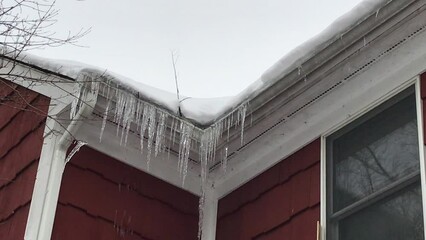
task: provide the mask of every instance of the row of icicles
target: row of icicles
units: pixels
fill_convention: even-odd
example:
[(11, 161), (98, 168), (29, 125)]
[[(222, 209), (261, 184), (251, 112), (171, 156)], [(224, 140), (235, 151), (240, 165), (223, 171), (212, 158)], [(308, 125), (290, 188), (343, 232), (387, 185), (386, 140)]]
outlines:
[[(126, 146), (131, 126), (136, 124), (136, 130), (140, 137), (140, 150), (142, 155), (146, 151), (147, 161), (147, 166), (148, 172), (152, 158), (156, 158), (159, 154), (167, 151), (170, 155), (170, 150), (173, 144), (179, 144), (177, 170), (181, 175), (183, 187), (188, 171), (188, 166), (191, 148), (198, 145), (199, 160), (201, 172), (201, 194), (199, 202), (199, 226), (198, 237), (200, 240), (202, 234), (201, 230), (203, 218), (203, 210), (205, 202), (205, 184), (209, 169), (209, 164), (213, 162), (216, 158), (216, 150), (220, 139), (225, 137), (228, 142), (231, 128), (240, 126), (241, 136), (241, 145), (243, 143), (245, 120), (247, 112), (248, 103), (242, 104), (232, 112), (205, 129), (198, 128), (188, 121), (177, 117), (162, 109), (154, 105), (135, 97), (135, 95), (128, 92), (111, 86), (109, 81), (105, 83), (90, 82), (90, 86), (84, 84), (76, 89), (78, 98), (72, 103), (71, 112), (71, 118), (73, 118), (78, 110), (85, 103), (81, 101), (82, 96), (89, 93), (103, 95), (107, 100), (106, 107), (102, 117), (103, 119), (99, 140), (102, 141), (103, 134), (108, 118), (117, 124), (116, 134), (120, 139), (120, 144)], [(222, 168), (226, 172), (228, 152), (228, 147), (224, 146), (224, 152), (220, 156)], [(90, 76), (85, 76), (84, 83), (89, 82)], [(168, 133), (169, 140), (166, 144), (166, 134)], [(85, 144), (76, 144), (80, 147)], [(168, 125), (170, 130), (167, 131)]]

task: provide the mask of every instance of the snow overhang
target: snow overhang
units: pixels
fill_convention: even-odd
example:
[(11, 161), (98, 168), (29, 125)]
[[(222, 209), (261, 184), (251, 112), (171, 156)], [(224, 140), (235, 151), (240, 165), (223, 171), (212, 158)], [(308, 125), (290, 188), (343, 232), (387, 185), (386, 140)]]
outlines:
[[(256, 142), (258, 138), (278, 125), (286, 121), (310, 102), (296, 102), (307, 90), (315, 87), (326, 75), (340, 67), (342, 62), (368, 46), (392, 26), (382, 27), (391, 19), (395, 19), (396, 14), (414, 5), (420, 5), (422, 1), (417, 0), (366, 0), (337, 20), (324, 31), (295, 49), (268, 70), (255, 82), (238, 95), (225, 99), (214, 100), (204, 99), (184, 99), (179, 103), (175, 95), (131, 80), (98, 68), (78, 63), (41, 59), (27, 54), (19, 60), (28, 65), (76, 82), (84, 74), (89, 81), (99, 83), (99, 100), (94, 113), (98, 118), (118, 125), (133, 132), (140, 131), (143, 113), (136, 119), (138, 104), (142, 105), (151, 111), (155, 111), (156, 116), (167, 116), (163, 123), (158, 122), (158, 126), (164, 125), (165, 140), (171, 142), (166, 148), (180, 157), (184, 155), (195, 164), (205, 165), (210, 173), (218, 171), (222, 161), (236, 157), (241, 150)], [(113, 109), (119, 109), (121, 104), (126, 104), (131, 101), (135, 101), (132, 116), (126, 118), (124, 110), (120, 113)], [(148, 129), (139, 135), (150, 141), (157, 141), (152, 139), (158, 133), (150, 134)], [(187, 133), (186, 128), (191, 128), (188, 138), (194, 141), (187, 146), (183, 146), (182, 140)], [(213, 181), (224, 174), (212, 174)], [(189, 146), (189, 154), (182, 154), (183, 150), (187, 151)], [(205, 147), (209, 142), (213, 145)], [(148, 116), (148, 123), (152, 120)], [(177, 134), (177, 140), (173, 139)]]
[(303, 78), (311, 72), (310, 65), (321, 65), (321, 62), (332, 56), (325, 56), (324, 50), (330, 52), (329, 48), (333, 45), (346, 45), (350, 44), (353, 37), (347, 37), (352, 30), (362, 23), (375, 18), (373, 22), (380, 22), (379, 13), (385, 5), (397, 5), (396, 8), (401, 7), (412, 1), (372, 0), (364, 0), (349, 12), (341, 16), (322, 32), (299, 46), (283, 57), (271, 67), (256, 81), (236, 96), (213, 99), (203, 99), (181, 96), (179, 102), (175, 94), (141, 83), (98, 67), (71, 61), (45, 59), (28, 54), (21, 54), (19, 60), (38, 68), (76, 80), (80, 74), (89, 74), (95, 77), (94, 81), (112, 82), (118, 87), (177, 116), (190, 122), (200, 128), (207, 128), (237, 109), (241, 105), (250, 101), (253, 111), (275, 96), (274, 92), (280, 92), (302, 79), (296, 77), (288, 78), (295, 73)]

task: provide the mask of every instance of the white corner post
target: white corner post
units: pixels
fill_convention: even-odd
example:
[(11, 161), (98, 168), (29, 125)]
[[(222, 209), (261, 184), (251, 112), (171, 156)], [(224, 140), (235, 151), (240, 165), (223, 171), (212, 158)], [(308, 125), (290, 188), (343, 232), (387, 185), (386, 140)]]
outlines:
[[(419, 152), (420, 164), (421, 187), (422, 196), (423, 218), (423, 227), (426, 223), (426, 198), (424, 197), (426, 192), (426, 169), (425, 156), (426, 148), (424, 140), (424, 129), (423, 125), (424, 121), (423, 102), (421, 98), (421, 80), (419, 75), (416, 80), (415, 84), (416, 88), (416, 104), (418, 135)], [(424, 233), (426, 237), (426, 229), (424, 226)]]
[(206, 187), (205, 194), (205, 201), (203, 209), (202, 230), (202, 235), (201, 240), (215, 240), (216, 238), (216, 230), (217, 218), (218, 202), (218, 198), (214, 188), (208, 187)]
[(44, 140), (39, 162), (27, 223), (24, 240), (50, 240), (52, 232), (62, 177), (65, 167), (66, 153), (73, 140), (73, 137), (82, 123), (92, 112), (96, 103), (97, 98), (97, 94), (87, 94), (81, 100), (86, 104), (82, 104), (75, 116), (71, 119), (69, 125), (64, 125), (57, 117), (72, 103), (60, 103), (54, 99), (51, 99), (51, 107), (49, 111), (44, 134)]
[(64, 158), (66, 151), (58, 151), (58, 147), (57, 143), (62, 135), (58, 129), (58, 125), (54, 118), (65, 106), (60, 106), (55, 103), (50, 106), (52, 106), (48, 113), (52, 118), (47, 118), (44, 134), (44, 139), (38, 167), (27, 223), (25, 234), (25, 240), (49, 239), (51, 238), (46, 236), (46, 226), (53, 223), (54, 214), (56, 210), (56, 201), (53, 200), (58, 197), (61, 178), (65, 165), (65, 161), (59, 160)]

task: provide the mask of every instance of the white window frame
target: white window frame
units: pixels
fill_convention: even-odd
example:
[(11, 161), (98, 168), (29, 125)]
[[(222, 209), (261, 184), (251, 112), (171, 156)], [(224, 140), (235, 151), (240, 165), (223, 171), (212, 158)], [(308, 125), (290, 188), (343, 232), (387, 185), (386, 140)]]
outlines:
[(321, 158), (320, 175), (321, 173), (320, 182), (320, 230), (320, 239), (325, 240), (326, 238), (327, 224), (327, 192), (326, 169), (327, 165), (326, 156), (327, 152), (326, 145), (326, 139), (331, 135), (365, 114), (369, 112), (404, 90), (414, 85), (415, 89), (417, 123), (418, 133), (419, 154), (420, 164), (420, 179), (422, 194), (423, 220), (424, 230), (424, 235), (426, 240), (426, 182), (425, 155), (426, 147), (424, 144), (423, 111), (423, 104), (421, 96), (420, 76), (416, 76), (402, 84), (398, 87), (387, 93), (360, 110), (355, 114), (349, 118), (333, 127), (324, 133), (321, 137)]

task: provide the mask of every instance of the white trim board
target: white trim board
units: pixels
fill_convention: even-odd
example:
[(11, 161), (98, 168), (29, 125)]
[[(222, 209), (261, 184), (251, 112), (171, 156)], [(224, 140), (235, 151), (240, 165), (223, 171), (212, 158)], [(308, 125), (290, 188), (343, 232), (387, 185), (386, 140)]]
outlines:
[(152, 156), (148, 170), (146, 148), (142, 154), (140, 148), (140, 140), (139, 136), (131, 133), (129, 133), (127, 145), (125, 147), (123, 142), (120, 146), (120, 137), (116, 137), (116, 126), (111, 124), (107, 123), (103, 133), (102, 142), (99, 138), (102, 121), (96, 121), (86, 120), (79, 129), (76, 134), (77, 139), (87, 142), (89, 146), (101, 152), (114, 158), (119, 161), (129, 165), (180, 188), (198, 196), (201, 196), (201, 180), (199, 174), (193, 168), (199, 168), (193, 164), (190, 164), (184, 184), (182, 186), (182, 177), (178, 170), (178, 159), (175, 154), (166, 152), (160, 153), (156, 158), (153, 151)]
[[(49, 118), (46, 122), (44, 133), (44, 138), (34, 186), (24, 238), (27, 240), (46, 240), (50, 239), (54, 221), (57, 203), (63, 171), (65, 166), (65, 161), (66, 149), (58, 149), (58, 142), (62, 136), (61, 131), (63, 131), (62, 127), (60, 127), (55, 119)], [(49, 113), (54, 116), (63, 109), (58, 107), (63, 105), (54, 103), (50, 105)]]
[(244, 149), (230, 162), (228, 168), (232, 172), (224, 176), (215, 178), (215, 185), (218, 197), (222, 197), (280, 161), (312, 141), (318, 138), (330, 129), (347, 121), (360, 111), (394, 90), (411, 81), (411, 79), (426, 69), (426, 32), (422, 32), (417, 36), (404, 44), (366, 71), (356, 76), (352, 79), (311, 105), (284, 124), (279, 125), (272, 131), (261, 136), (255, 143)]
[[(426, 148), (424, 140), (424, 116), (425, 112), (423, 110), (423, 102), (421, 98), (421, 81), (419, 77), (416, 80), (416, 103), (418, 135), (419, 139), (418, 144), (419, 142), (419, 152), (421, 179), (422, 204), (423, 210), (423, 227), (426, 223), (426, 196), (425, 198), (426, 190), (426, 173), (425, 154)], [(426, 236), (426, 227), (424, 227), (424, 236)]]

